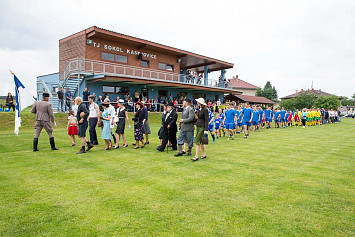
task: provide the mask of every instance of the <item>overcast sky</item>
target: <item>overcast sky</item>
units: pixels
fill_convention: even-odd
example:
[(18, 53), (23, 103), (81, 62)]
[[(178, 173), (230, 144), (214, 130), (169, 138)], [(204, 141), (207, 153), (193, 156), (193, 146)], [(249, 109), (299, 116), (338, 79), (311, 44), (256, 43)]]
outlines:
[(313, 80), (314, 88), (338, 95), (352, 96), (355, 92), (355, 1), (351, 0), (292, 0), (265, 0), (197, 1), (191, 0), (163, 1), (118, 1), (90, 0), (44, 1), (0, 0), (0, 95), (5, 95), (9, 91), (13, 92), (13, 79), (8, 69), (12, 69), (31, 93), (35, 94), (35, 81), (37, 76), (51, 73), (58, 72), (59, 53), (58, 49), (59, 39), (95, 25), (99, 27), (164, 44), (233, 63), (235, 68), (227, 70), (227, 79), (237, 74), (242, 79), (258, 86), (263, 86), (268, 80), (275, 86), (280, 97), (293, 93), (298, 89), (310, 88)]

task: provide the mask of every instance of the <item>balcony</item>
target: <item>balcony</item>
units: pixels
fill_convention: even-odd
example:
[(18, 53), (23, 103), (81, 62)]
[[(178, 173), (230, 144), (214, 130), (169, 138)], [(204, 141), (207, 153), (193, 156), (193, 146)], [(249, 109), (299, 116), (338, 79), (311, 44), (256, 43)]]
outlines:
[(140, 79), (146, 80), (161, 81), (177, 83), (178, 84), (202, 86), (211, 88), (230, 89), (230, 83), (223, 82), (218, 79), (206, 79), (202, 78), (194, 77), (190, 75), (186, 75), (140, 67), (137, 67), (94, 60), (87, 59), (77, 58), (69, 61), (69, 62), (60, 77), (60, 81), (64, 83), (71, 78), (71, 75), (84, 75), (103, 74), (107, 76), (111, 76), (120, 77)]

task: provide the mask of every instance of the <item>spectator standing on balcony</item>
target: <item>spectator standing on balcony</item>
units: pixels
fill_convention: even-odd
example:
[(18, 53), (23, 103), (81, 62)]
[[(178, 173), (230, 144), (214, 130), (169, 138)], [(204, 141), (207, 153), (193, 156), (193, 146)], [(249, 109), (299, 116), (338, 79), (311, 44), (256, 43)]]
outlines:
[(63, 89), (61, 86), (58, 92), (57, 91), (58, 106), (57, 110), (62, 112), (64, 112), (64, 94)]
[(9, 109), (9, 111), (12, 107), (13, 111), (15, 111), (14, 99), (11, 93), (9, 92), (6, 98), (6, 105)]
[(89, 109), (89, 105), (88, 98), (90, 94), (90, 91), (89, 93), (87, 86), (85, 89), (84, 87), (83, 95), (83, 99), (82, 97), (85, 106), (86, 106), (87, 109)]
[(72, 110), (72, 93), (71, 93), (69, 88), (67, 88), (65, 94), (65, 110), (67, 110), (67, 107), (69, 112)]

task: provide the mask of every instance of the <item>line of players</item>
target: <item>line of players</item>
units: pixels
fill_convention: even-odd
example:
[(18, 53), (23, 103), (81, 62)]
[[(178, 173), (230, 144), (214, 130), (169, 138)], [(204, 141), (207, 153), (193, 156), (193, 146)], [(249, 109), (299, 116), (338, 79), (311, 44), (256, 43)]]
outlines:
[(320, 125), (321, 117), (321, 111), (318, 109), (303, 109), (302, 111), (298, 110), (293, 111), (282, 109), (278, 109), (272, 110), (269, 106), (264, 110), (259, 106), (253, 105), (251, 108), (249, 103), (242, 104), (237, 106), (231, 102), (227, 104), (227, 109), (224, 111), (220, 108), (215, 116), (213, 112), (209, 109), (209, 124), (208, 129), (214, 143), (216, 138), (223, 136), (227, 133), (228, 140), (234, 140), (234, 135), (237, 134), (244, 133), (244, 138), (248, 138), (250, 134), (250, 130), (255, 131), (260, 131), (260, 128), (270, 129), (273, 120), (275, 123), (275, 128), (282, 128), (304, 125), (302, 127)]

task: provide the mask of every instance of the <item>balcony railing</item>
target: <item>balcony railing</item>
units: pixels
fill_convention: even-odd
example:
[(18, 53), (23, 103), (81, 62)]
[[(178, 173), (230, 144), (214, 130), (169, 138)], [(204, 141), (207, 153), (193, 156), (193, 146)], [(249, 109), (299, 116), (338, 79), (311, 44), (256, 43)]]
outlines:
[(225, 82), (218, 79), (207, 79), (195, 77), (191, 75), (186, 75), (157, 70), (141, 67), (137, 67), (94, 60), (77, 58), (69, 61), (69, 62), (60, 77), (60, 80), (64, 82), (69, 79), (70, 75), (75, 74), (103, 74), (109, 76), (115, 76), (132, 78), (153, 80), (162, 81), (168, 81), (178, 83), (194, 85), (199, 85), (216, 88), (229, 88), (230, 84)]

